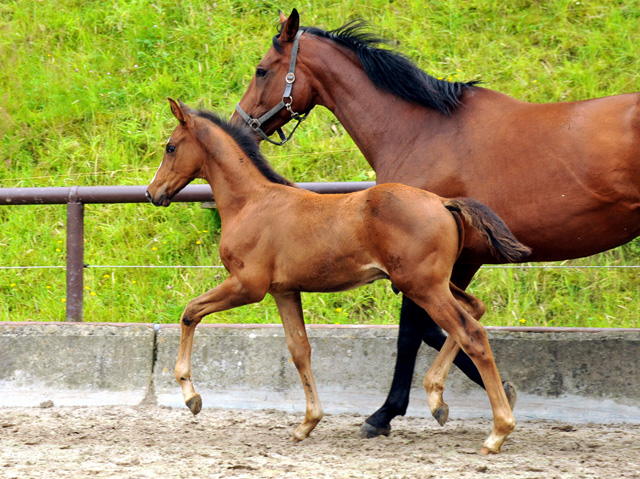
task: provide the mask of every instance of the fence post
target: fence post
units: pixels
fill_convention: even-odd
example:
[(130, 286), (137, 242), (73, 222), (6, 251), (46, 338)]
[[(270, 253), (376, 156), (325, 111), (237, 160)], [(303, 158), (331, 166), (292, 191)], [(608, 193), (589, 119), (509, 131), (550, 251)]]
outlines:
[(84, 204), (79, 201), (77, 197), (77, 186), (73, 186), (70, 191), (67, 206), (67, 251), (66, 264), (67, 268), (66, 273), (66, 321), (70, 321), (79, 322), (83, 321), (83, 280), (84, 258)]

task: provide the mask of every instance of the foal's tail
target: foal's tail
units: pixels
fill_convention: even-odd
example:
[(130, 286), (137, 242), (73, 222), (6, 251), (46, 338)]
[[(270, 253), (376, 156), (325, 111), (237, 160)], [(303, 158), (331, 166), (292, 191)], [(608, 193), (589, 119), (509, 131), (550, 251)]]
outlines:
[(476, 200), (469, 198), (458, 197), (445, 201), (444, 206), (451, 211), (459, 212), (466, 221), (479, 232), (488, 244), (493, 254), (496, 258), (510, 262), (517, 262), (521, 261), (531, 254), (531, 249), (518, 241), (500, 217), (487, 206)]

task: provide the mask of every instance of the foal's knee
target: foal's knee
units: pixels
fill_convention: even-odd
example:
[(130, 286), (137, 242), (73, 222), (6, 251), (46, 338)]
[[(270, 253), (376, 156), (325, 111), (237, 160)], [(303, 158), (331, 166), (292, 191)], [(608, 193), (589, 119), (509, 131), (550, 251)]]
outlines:
[(298, 368), (308, 364), (311, 354), (311, 348), (308, 342), (305, 344), (297, 342), (290, 342), (288, 346), (294, 365)]
[(181, 325), (187, 327), (196, 326), (200, 322), (202, 318), (197, 312), (196, 303), (192, 300), (188, 302), (188, 303), (184, 310), (180, 320)]

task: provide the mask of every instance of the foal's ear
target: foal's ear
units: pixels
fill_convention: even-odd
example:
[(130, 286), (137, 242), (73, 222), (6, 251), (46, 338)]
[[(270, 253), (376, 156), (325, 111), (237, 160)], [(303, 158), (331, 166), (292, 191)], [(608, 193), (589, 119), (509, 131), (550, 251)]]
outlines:
[(280, 18), (282, 26), (280, 35), (279, 40), (284, 43), (293, 41), (298, 31), (299, 27), (299, 15), (295, 7), (288, 18), (285, 18), (281, 11), (280, 14)]
[[(172, 114), (177, 118), (181, 125), (185, 125), (186, 123), (185, 118), (185, 114), (183, 111), (182, 106), (175, 102), (172, 98), (168, 98), (168, 100), (170, 104)], [(180, 102), (183, 106), (182, 102)]]
[(190, 108), (180, 100), (177, 102), (170, 98), (168, 98), (171, 108), (173, 114), (179, 121), (182, 126), (193, 127), (194, 119), (193, 121), (193, 116), (190, 112)]

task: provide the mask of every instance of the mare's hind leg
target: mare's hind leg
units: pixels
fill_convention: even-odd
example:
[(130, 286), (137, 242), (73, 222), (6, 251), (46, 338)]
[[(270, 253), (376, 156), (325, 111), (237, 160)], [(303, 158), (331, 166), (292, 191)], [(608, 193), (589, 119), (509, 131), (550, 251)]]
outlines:
[(453, 296), (447, 285), (443, 284), (430, 289), (422, 298), (414, 298), (417, 304), (421, 305), (443, 329), (448, 332), (450, 337), (458, 343), (462, 349), (472, 360), (477, 367), (482, 377), (492, 407), (494, 422), (492, 433), (483, 444), (482, 453), (498, 453), (503, 442), (515, 427), (515, 421), (501, 382), (499, 374), (493, 358), (486, 333), (483, 326), (470, 315)]
[(229, 277), (215, 288), (189, 301), (180, 319), (181, 329), (181, 336), (179, 350), (175, 370), (175, 377), (181, 387), (185, 403), (194, 415), (198, 414), (202, 407), (202, 401), (200, 395), (196, 392), (191, 379), (191, 359), (194, 333), (196, 327), (205, 315), (261, 300), (256, 297), (252, 298), (234, 277)]
[(306, 398), (306, 412), (304, 420), (293, 434), (293, 440), (300, 441), (305, 439), (316, 426), (323, 417), (323, 411), (317, 391), (311, 368), (311, 348), (307, 336), (303, 316), (300, 293), (295, 292), (281, 295), (272, 294), (279, 311), (286, 335), (287, 345), (295, 365), (300, 375)]
[[(446, 340), (439, 353), (425, 376), (423, 383), (427, 394), (427, 398), (430, 409), (433, 416), (442, 427), (448, 419), (449, 410), (448, 406), (443, 399), (443, 394), (447, 375), (454, 360), (457, 356), (460, 348), (453, 338), (450, 335)], [(455, 298), (473, 318), (479, 321), (485, 311), (485, 307), (483, 302), (467, 293), (450, 282), (450, 289)]]

